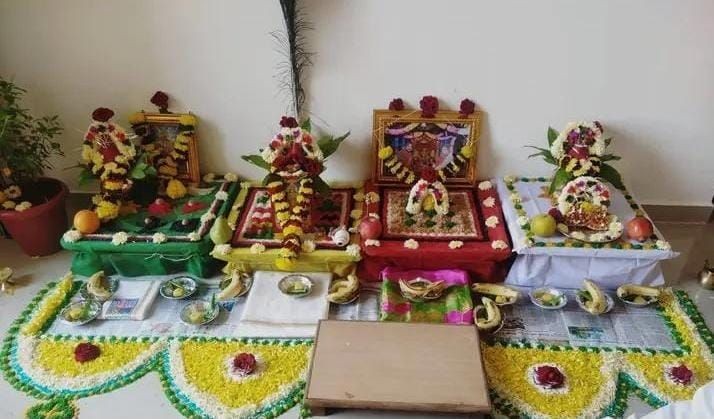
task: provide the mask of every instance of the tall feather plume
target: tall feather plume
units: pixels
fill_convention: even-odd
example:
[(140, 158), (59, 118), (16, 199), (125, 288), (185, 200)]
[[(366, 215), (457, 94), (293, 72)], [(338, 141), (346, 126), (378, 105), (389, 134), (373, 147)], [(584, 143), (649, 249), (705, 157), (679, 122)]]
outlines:
[(271, 33), (279, 48), (279, 52), (285, 57), (285, 61), (278, 64), (276, 77), (280, 91), (288, 95), (292, 110), (298, 118), (303, 117), (306, 95), (302, 84), (304, 71), (312, 64), (312, 57), (313, 53), (308, 50), (305, 32), (313, 29), (312, 24), (306, 20), (305, 15), (299, 4), (299, 0), (279, 0), (284, 18), (285, 26), (285, 31), (275, 31)]

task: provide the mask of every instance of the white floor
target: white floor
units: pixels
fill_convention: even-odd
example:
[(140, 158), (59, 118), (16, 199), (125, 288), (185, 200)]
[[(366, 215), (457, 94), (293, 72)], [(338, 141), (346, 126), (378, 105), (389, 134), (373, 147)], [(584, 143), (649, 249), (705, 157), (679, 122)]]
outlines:
[[(714, 327), (714, 292), (701, 289), (692, 276), (704, 261), (703, 255), (714, 253), (714, 234), (710, 225), (668, 224), (658, 224), (675, 249), (683, 253), (681, 257), (665, 264), (665, 276), (670, 284), (688, 291), (703, 314), (710, 328)], [(0, 335), (4, 335), (9, 326), (28, 302), (45, 283), (55, 280), (69, 269), (70, 254), (63, 252), (44, 258), (30, 258), (24, 255), (13, 241), (0, 238), (0, 266), (11, 266), (15, 271), (15, 279), (20, 283), (14, 295), (0, 295)], [(109, 393), (79, 400), (78, 404), (81, 418), (172, 418), (180, 416), (164, 396), (157, 374), (150, 373), (131, 385)], [(25, 410), (37, 401), (16, 390), (3, 380), (0, 380), (0, 418), (23, 418)], [(336, 412), (330, 415), (346, 418), (367, 417), (398, 418), (455, 417), (451, 415), (435, 415), (356, 411), (352, 410)], [(651, 410), (638, 399), (630, 400), (629, 413), (642, 414)], [(297, 412), (294, 408), (283, 417), (297, 417)]]

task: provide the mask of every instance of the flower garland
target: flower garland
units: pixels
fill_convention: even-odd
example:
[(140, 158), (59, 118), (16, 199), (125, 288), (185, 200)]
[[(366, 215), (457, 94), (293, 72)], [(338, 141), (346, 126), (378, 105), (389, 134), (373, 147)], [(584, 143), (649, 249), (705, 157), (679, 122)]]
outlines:
[[(502, 179), (509, 193), (509, 199), (518, 216), (517, 221), (522, 230), (525, 235), (525, 245), (529, 247), (556, 247), (589, 248), (603, 248), (641, 250), (650, 250), (654, 249), (663, 250), (671, 250), (670, 244), (658, 236), (656, 240), (649, 239), (643, 243), (631, 243), (627, 241), (621, 240), (603, 243), (585, 243), (581, 241), (569, 239), (559, 242), (536, 240), (535, 234), (531, 231), (529, 218), (525, 209), (522, 204), (522, 199), (516, 187), (516, 183), (521, 182), (549, 182), (550, 178), (540, 177), (526, 177), (506, 176)], [(645, 212), (624, 187), (619, 189), (623, 194), (625, 199), (630, 206), (636, 216), (645, 216)], [(610, 231), (608, 227), (609, 234), (618, 235), (615, 231)]]
[(115, 114), (112, 110), (105, 108), (97, 108), (92, 114), (92, 122), (84, 135), (81, 157), (83, 163), (92, 175), (99, 178), (101, 190), (101, 195), (93, 197), (94, 209), (102, 223), (117, 218), (123, 197), (132, 186), (132, 182), (129, 178), (129, 171), (133, 164), (136, 157), (136, 150), (123, 129), (109, 120)]
[[(409, 193), (408, 200), (406, 207), (407, 212), (414, 215), (424, 210), (433, 210), (440, 215), (446, 215), (449, 211), (449, 205), (448, 192), (445, 186), (439, 181), (430, 182), (424, 179), (421, 179), (414, 184)], [(427, 202), (432, 202), (428, 206)]]
[(294, 270), (299, 254), (302, 250), (303, 236), (306, 227), (304, 222), (309, 216), (313, 197), (316, 187), (322, 193), (328, 191), (329, 187), (319, 176), (324, 170), (324, 160), (336, 150), (349, 133), (338, 138), (324, 137), (317, 142), (310, 133), (311, 125), (309, 119), (300, 126), (295, 118), (283, 116), (280, 122), (281, 129), (270, 141), (267, 147), (261, 150), (260, 155), (241, 156), (245, 160), (270, 171), (264, 182), (267, 186), (277, 223), (283, 233), (280, 253), (275, 262), (277, 269), (288, 271)]

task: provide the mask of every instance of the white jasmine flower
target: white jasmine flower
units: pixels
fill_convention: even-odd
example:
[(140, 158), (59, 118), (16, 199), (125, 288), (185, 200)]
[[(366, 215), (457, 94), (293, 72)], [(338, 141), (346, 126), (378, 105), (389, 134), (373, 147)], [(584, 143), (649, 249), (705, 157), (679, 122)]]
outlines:
[(214, 254), (223, 255), (227, 255), (231, 252), (232, 248), (231, 248), (230, 244), (221, 244), (215, 246), (213, 252)]
[(201, 222), (206, 223), (216, 218), (215, 214), (211, 212), (205, 212), (200, 218)]
[(489, 216), (485, 221), (485, 225), (490, 228), (494, 228), (499, 224), (499, 220), (497, 216)]
[(360, 258), (361, 256), (361, 250), (359, 245), (357, 244), (351, 244), (346, 247), (345, 252), (349, 255), (355, 258)]
[(224, 175), (224, 180), (225, 180), (229, 182), (236, 182), (238, 181), (238, 177), (235, 173), (229, 172)]
[(502, 240), (496, 240), (491, 243), (491, 247), (496, 250), (503, 250), (508, 248), (508, 246), (506, 242)]
[(302, 243), (301, 248), (301, 250), (306, 253), (310, 253), (315, 251), (316, 247), (316, 243), (312, 240), (306, 240)]
[(25, 211), (26, 210), (32, 207), (32, 204), (28, 201), (22, 201), (21, 203), (15, 206), (15, 210), (19, 212)]
[(270, 163), (272, 163), (277, 156), (277, 152), (269, 147), (265, 147), (261, 152), (261, 156), (265, 162)]
[(74, 229), (69, 230), (63, 234), (63, 239), (64, 241), (72, 243), (78, 241), (82, 238), (82, 233)]
[(656, 243), (656, 247), (661, 250), (671, 250), (671, 244), (664, 240), (657, 240)]
[(416, 240), (412, 239), (407, 239), (409, 240), (404, 241), (404, 247), (410, 249), (418, 249), (419, 245), (419, 244)]
[(369, 246), (380, 247), (381, 245), (380, 241), (378, 240), (372, 239), (368, 239), (364, 241), (365, 245), (365, 246)]
[(215, 180), (215, 174), (210, 172), (206, 174), (202, 178), (205, 183), (213, 183)]
[(191, 232), (186, 236), (188, 237), (190, 241), (198, 241), (202, 238), (200, 236), (197, 232), (193, 231), (195, 232)]
[(156, 244), (160, 244), (166, 242), (167, 240), (167, 235), (161, 232), (157, 232), (152, 235), (152, 242)]
[(250, 252), (253, 254), (259, 254), (263, 253), (266, 249), (266, 248), (263, 244), (259, 243), (254, 243), (250, 248)]
[(482, 201), (483, 205), (488, 208), (492, 208), (495, 204), (495, 198), (493, 197), (488, 197)]
[(216, 201), (217, 200), (224, 201), (228, 199), (228, 193), (225, 191), (218, 191), (215, 196)]
[(358, 192), (353, 195), (353, 199), (357, 202), (361, 202), (365, 200), (365, 196), (363, 192)]
[(516, 177), (511, 175), (508, 175), (503, 178), (506, 183), (514, 183), (516, 181)]
[(125, 244), (128, 240), (129, 236), (126, 232), (121, 231), (113, 234), (112, 239), (111, 241), (113, 245), (117, 246)]
[(519, 216), (517, 219), (517, 221), (518, 225), (522, 227), (526, 226), (529, 222), (529, 218), (525, 216)]
[(7, 210), (10, 210), (15, 208), (17, 204), (13, 201), (12, 200), (8, 200), (2, 203), (2, 207)]
[(521, 198), (519, 194), (516, 192), (512, 192), (509, 196), (510, 201), (515, 204), (519, 203), (521, 202)]
[(20, 187), (16, 185), (13, 185), (7, 188), (6, 188), (4, 192), (9, 199), (15, 199), (19, 198), (22, 194), (22, 192)]
[(462, 242), (464, 241), (454, 240), (449, 242), (448, 247), (451, 249), (457, 249), (462, 247), (464, 243)]
[(479, 190), (484, 191), (488, 190), (492, 188), (492, 184), (491, 182), (487, 180), (488, 181), (483, 181), (478, 184), (478, 186)]
[(380, 198), (379, 194), (373, 191), (369, 192), (365, 195), (365, 197), (364, 202), (369, 204), (370, 203), (376, 203), (380, 202)]

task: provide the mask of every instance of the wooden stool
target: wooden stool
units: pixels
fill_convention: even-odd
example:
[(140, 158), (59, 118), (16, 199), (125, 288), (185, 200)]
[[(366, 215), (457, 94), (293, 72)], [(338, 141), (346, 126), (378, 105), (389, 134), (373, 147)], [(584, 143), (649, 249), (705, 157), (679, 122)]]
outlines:
[(306, 391), (306, 402), (315, 416), (324, 415), (326, 407), (469, 413), (490, 411), (491, 407), (481, 359), (478, 334), (475, 327), (440, 324), (322, 320), (319, 324)]

